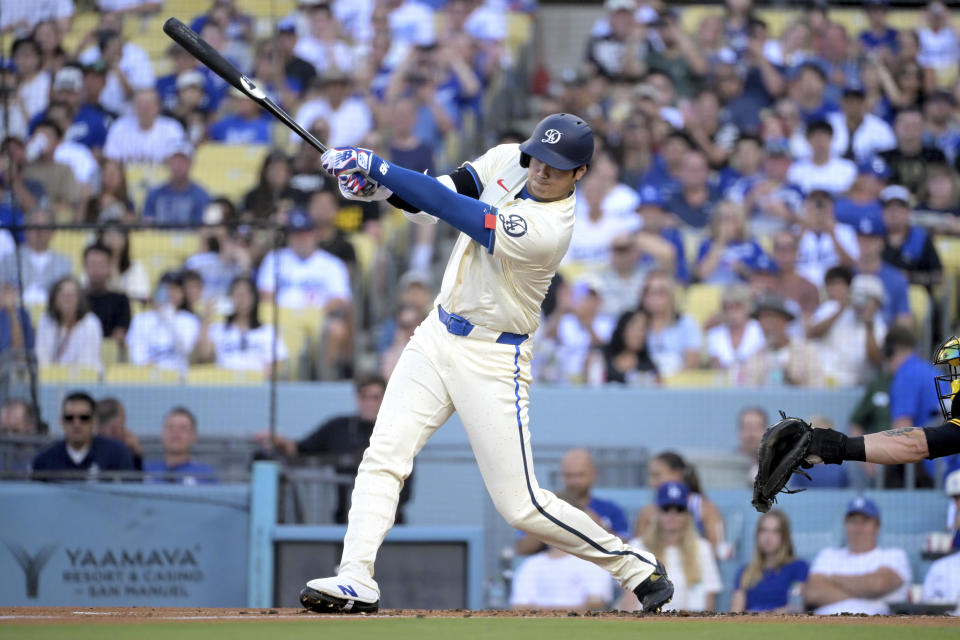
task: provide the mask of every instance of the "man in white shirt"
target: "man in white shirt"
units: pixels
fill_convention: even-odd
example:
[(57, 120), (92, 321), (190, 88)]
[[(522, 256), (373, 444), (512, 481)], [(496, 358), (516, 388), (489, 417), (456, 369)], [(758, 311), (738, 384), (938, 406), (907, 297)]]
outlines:
[(131, 100), (137, 91), (154, 87), (155, 79), (152, 64), (149, 56), (144, 49), (123, 39), (123, 19), (120, 13), (107, 12), (102, 14), (101, 20), (97, 33), (97, 42), (80, 53), (77, 60), (84, 66), (90, 65), (98, 61), (103, 61), (107, 71), (105, 85), (99, 96), (100, 105), (109, 112), (125, 114), (131, 110)]
[(818, 120), (808, 124), (806, 131), (806, 139), (812, 151), (810, 159), (797, 161), (791, 166), (787, 176), (789, 182), (798, 186), (803, 192), (808, 194), (816, 190), (823, 190), (833, 194), (840, 194), (847, 191), (857, 176), (857, 169), (854, 163), (844, 158), (839, 158), (832, 155), (832, 142), (834, 135), (834, 128), (827, 120)]
[(185, 133), (182, 126), (174, 119), (160, 114), (160, 102), (157, 92), (153, 89), (144, 89), (137, 92), (133, 101), (134, 113), (117, 119), (109, 128), (104, 148), (104, 154), (107, 158), (123, 162), (159, 164), (165, 160), (174, 145), (185, 140)]
[(824, 274), (830, 267), (841, 264), (852, 268), (859, 257), (859, 246), (856, 232), (853, 227), (836, 221), (834, 210), (834, 201), (832, 195), (826, 191), (816, 190), (809, 194), (804, 204), (803, 232), (799, 240), (795, 271), (818, 287), (823, 285)]
[(864, 163), (869, 161), (880, 152), (895, 148), (897, 143), (893, 128), (881, 118), (869, 112), (866, 102), (864, 88), (858, 84), (848, 84), (844, 89), (841, 104), (842, 111), (828, 114), (827, 120), (834, 130), (832, 149), (835, 155), (853, 160), (858, 163)]
[(926, 17), (928, 26), (917, 31), (920, 46), (917, 60), (922, 67), (931, 67), (939, 72), (948, 70), (952, 67), (956, 67), (957, 61), (960, 56), (960, 44), (950, 24), (950, 14), (945, 4), (940, 0), (934, 0), (927, 5)]
[[(323, 119), (329, 126), (329, 138), (325, 141), (331, 148), (339, 146), (359, 144), (373, 126), (372, 115), (366, 103), (362, 98), (350, 95), (350, 79), (339, 69), (331, 69), (312, 81), (309, 96), (297, 111), (296, 120), (308, 128), (319, 119)], [(291, 132), (291, 142), (300, 143), (300, 138)]]
[(956, 603), (958, 607), (949, 614), (960, 617), (960, 552), (956, 552), (951, 555), (940, 559), (932, 564), (924, 580), (923, 587), (923, 603)]
[[(72, 273), (72, 264), (69, 258), (49, 248), (54, 234), (53, 229), (43, 229), (29, 228), (25, 231), (26, 241), (19, 254), (24, 303), (29, 304), (46, 304), (50, 287), (61, 278)], [(17, 254), (9, 253), (0, 262), (0, 281), (18, 286), (17, 266)], [(47, 210), (36, 210), (26, 220), (26, 225), (48, 226), (54, 223), (53, 215)]]
[(313, 65), (318, 73), (323, 73), (329, 69), (338, 69), (342, 71), (351, 71), (354, 66), (354, 57), (349, 47), (339, 36), (338, 24), (334, 19), (330, 5), (324, 4), (310, 6), (308, 11), (309, 33), (299, 38), (293, 50), (294, 54)]
[(908, 556), (902, 549), (877, 547), (877, 539), (880, 528), (880, 514), (877, 505), (868, 498), (859, 495), (849, 503), (845, 518), (846, 546), (841, 548), (827, 548), (818, 553), (811, 566), (808, 580), (804, 587), (804, 601), (818, 615), (831, 615), (843, 613), (861, 613), (871, 615), (884, 615), (889, 613), (888, 603), (905, 599), (912, 575)]

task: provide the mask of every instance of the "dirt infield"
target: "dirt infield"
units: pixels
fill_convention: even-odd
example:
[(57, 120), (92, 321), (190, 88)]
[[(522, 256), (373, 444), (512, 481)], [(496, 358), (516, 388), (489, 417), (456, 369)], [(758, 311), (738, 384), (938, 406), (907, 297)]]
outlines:
[(373, 615), (355, 615), (323, 616), (301, 609), (169, 608), (134, 607), (122, 608), (63, 607), (0, 607), (0, 624), (98, 624), (179, 621), (183, 622), (229, 620), (270, 621), (289, 620), (304, 621), (323, 618), (352, 619), (375, 618), (579, 618), (616, 619), (647, 618), (653, 620), (693, 620), (797, 624), (849, 624), (935, 626), (960, 627), (960, 618), (947, 616), (871, 616), (853, 615), (831, 616), (747, 614), (707, 614), (684, 612), (645, 615), (641, 613), (616, 611), (594, 612), (555, 610), (504, 611), (498, 610), (383, 610)]

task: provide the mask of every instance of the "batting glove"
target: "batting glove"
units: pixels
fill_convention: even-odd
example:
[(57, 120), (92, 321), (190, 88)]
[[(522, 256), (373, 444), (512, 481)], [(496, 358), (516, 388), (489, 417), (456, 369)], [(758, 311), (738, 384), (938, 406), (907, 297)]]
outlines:
[(345, 174), (338, 176), (338, 183), (340, 191), (344, 198), (351, 200), (371, 202), (385, 200), (391, 196), (393, 192), (388, 188), (373, 181), (359, 172)]
[(365, 174), (370, 170), (371, 160), (374, 156), (372, 150), (355, 147), (340, 147), (328, 149), (321, 157), (322, 168), (329, 174), (338, 178), (344, 175), (359, 173)]

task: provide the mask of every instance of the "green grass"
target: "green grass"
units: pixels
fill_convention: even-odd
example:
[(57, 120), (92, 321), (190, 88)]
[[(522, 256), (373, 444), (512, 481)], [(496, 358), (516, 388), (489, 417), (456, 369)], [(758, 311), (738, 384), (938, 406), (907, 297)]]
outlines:
[(13, 625), (0, 623), (0, 638), (7, 640), (259, 640), (267, 638), (271, 640), (458, 640), (518, 638), (522, 640), (600, 639), (607, 640), (656, 638), (662, 640), (901, 640), (909, 633), (910, 640), (957, 640), (959, 627), (876, 625), (866, 619), (837, 624), (810, 622), (763, 623), (715, 621), (663, 621), (636, 619), (519, 619), (501, 618), (429, 619), (371, 619), (292, 621), (171, 622), (134, 624), (42, 625)]

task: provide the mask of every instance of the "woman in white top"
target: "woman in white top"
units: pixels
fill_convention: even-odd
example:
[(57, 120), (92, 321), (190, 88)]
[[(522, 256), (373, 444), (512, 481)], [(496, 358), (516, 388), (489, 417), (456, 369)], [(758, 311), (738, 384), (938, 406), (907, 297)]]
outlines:
[(722, 324), (711, 328), (707, 333), (707, 349), (712, 367), (716, 369), (727, 369), (743, 363), (764, 345), (764, 336), (758, 321), (752, 318), (753, 306), (752, 293), (747, 285), (736, 283), (725, 288), (722, 297)]
[(20, 100), (27, 119), (31, 119), (44, 112), (48, 104), (51, 82), (50, 73), (42, 68), (42, 54), (39, 44), (31, 37), (17, 39), (12, 46), (14, 64), (16, 68), (18, 85), (17, 96)]
[(95, 314), (89, 311), (88, 303), (77, 280), (70, 275), (59, 280), (51, 287), (47, 310), (38, 323), (36, 342), (36, 355), (40, 365), (56, 364), (71, 365), (78, 365), (101, 368), (100, 351), (103, 334), (101, 323)]
[(132, 300), (145, 301), (150, 297), (150, 283), (148, 274), (142, 262), (133, 259), (130, 254), (129, 233), (125, 227), (116, 223), (107, 223), (99, 234), (97, 240), (111, 249), (113, 264), (113, 275), (111, 281), (111, 289), (124, 293)]
[(184, 308), (185, 297), (182, 279), (178, 273), (170, 272), (162, 276), (152, 300), (152, 308), (134, 316), (126, 337), (129, 359), (132, 364), (185, 371), (189, 364), (189, 359), (197, 342), (200, 326), (198, 318)]
[(661, 376), (667, 377), (683, 369), (696, 369), (699, 363), (702, 340), (700, 326), (692, 316), (679, 313), (676, 306), (676, 285), (672, 276), (664, 270), (653, 269), (647, 275), (641, 296), (641, 308), (648, 314), (649, 322), (647, 340), (648, 350)]
[[(224, 322), (209, 323), (210, 313), (205, 314), (197, 346), (197, 358), (202, 362), (214, 361), (218, 367), (239, 370), (260, 370), (270, 377), (274, 361), (281, 366), (288, 360), (287, 348), (271, 324), (261, 324), (259, 316), (259, 296), (254, 281), (248, 277), (237, 277), (229, 284), (228, 293), (233, 309)], [(273, 348), (273, 339), (277, 339), (275, 360)]]

